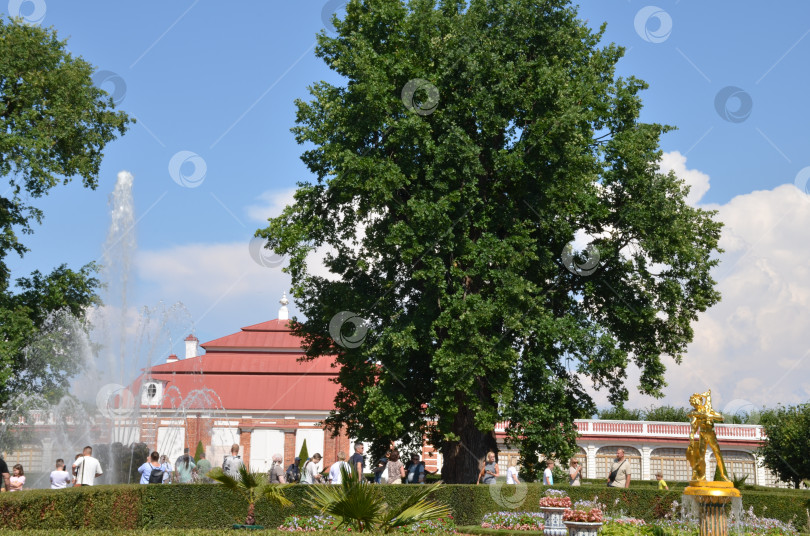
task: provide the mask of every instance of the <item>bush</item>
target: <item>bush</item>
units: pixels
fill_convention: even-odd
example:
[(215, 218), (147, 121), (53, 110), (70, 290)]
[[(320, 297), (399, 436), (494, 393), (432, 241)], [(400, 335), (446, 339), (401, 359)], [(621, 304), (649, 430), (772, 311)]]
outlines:
[[(85, 487), (62, 490), (32, 490), (0, 495), (0, 528), (18, 529), (29, 528), (55, 529), (67, 528), (130, 529), (195, 528), (222, 529), (241, 522), (246, 510), (246, 503), (219, 485), (194, 484), (178, 485), (131, 485)], [(573, 501), (593, 499), (597, 495), (611, 515), (621, 511), (626, 515), (650, 521), (663, 518), (672, 512), (674, 501), (681, 502), (682, 489), (660, 492), (651, 486), (634, 485), (629, 489), (607, 488), (603, 485), (555, 486), (566, 491)], [(479, 525), (485, 514), (504, 511), (517, 487), (497, 485), (446, 485), (435, 492), (434, 498), (451, 506), (457, 526)], [(799, 527), (807, 527), (805, 509), (810, 508), (810, 493), (803, 491), (781, 490), (743, 491), (743, 505), (746, 510), (752, 506), (755, 514), (794, 523)], [(294, 503), (290, 508), (279, 508), (261, 501), (256, 505), (256, 523), (276, 529), (289, 516), (311, 516), (316, 514), (303, 500), (308, 493), (307, 486), (293, 485), (284, 490), (284, 495)], [(525, 498), (511, 509), (534, 512), (539, 511), (539, 500), (547, 487), (537, 484), (527, 484)], [(410, 484), (380, 487), (389, 504), (398, 504), (415, 490)], [(506, 500), (499, 500), (501, 493)]]

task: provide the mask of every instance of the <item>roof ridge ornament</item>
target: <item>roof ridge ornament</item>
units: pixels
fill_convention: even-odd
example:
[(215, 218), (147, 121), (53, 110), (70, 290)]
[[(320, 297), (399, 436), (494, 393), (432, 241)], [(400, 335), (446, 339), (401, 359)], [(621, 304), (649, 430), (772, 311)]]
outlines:
[(287, 306), (289, 301), (286, 297), (286, 293), (283, 293), (283, 298), (278, 302), (281, 304), (281, 308), (279, 310), (278, 316), (278, 320), (289, 320), (289, 312)]

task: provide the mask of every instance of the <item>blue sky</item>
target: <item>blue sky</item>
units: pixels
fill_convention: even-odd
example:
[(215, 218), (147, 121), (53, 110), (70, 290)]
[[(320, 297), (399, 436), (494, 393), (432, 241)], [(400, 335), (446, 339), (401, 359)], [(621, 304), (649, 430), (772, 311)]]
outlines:
[[(75, 267), (100, 257), (110, 218), (107, 198), (121, 169), (133, 173), (138, 251), (129, 303), (136, 306), (183, 302), (190, 318), (154, 356), (159, 361), (172, 349), (182, 354), (182, 338), (192, 329), (203, 342), (277, 316), (279, 296), (290, 280), (276, 268), (261, 267), (249, 258), (248, 242), (265, 217), (277, 211), (297, 181), (309, 178), (289, 129), (294, 125), (294, 98), (308, 98), (306, 86), (320, 80), (341, 82), (314, 54), (315, 33), (324, 27), (325, 6), (340, 4), (321, 0), (214, 2), (209, 1), (133, 2), (11, 0), (5, 8), (54, 27), (74, 54), (80, 55), (107, 73), (102, 88), (121, 96), (120, 108), (139, 119), (127, 135), (108, 146), (97, 191), (85, 190), (76, 182), (37, 202), (47, 217), (26, 242), (32, 250), (23, 260), (11, 259), (16, 277), (37, 269), (47, 271), (64, 261)], [(688, 365), (671, 372), (671, 395), (664, 401), (682, 405), (690, 384), (704, 372), (697, 368), (703, 357), (718, 356), (714, 371), (723, 377), (720, 400), (764, 403), (764, 390), (780, 392), (779, 400), (790, 402), (809, 399), (807, 350), (810, 340), (798, 329), (783, 334), (773, 328), (800, 327), (810, 306), (806, 261), (810, 261), (805, 230), (810, 222), (806, 197), (781, 186), (793, 184), (810, 161), (809, 98), (810, 4), (796, 0), (768, 8), (756, 2), (594, 1), (580, 3), (581, 17), (593, 28), (606, 21), (605, 42), (616, 42), (628, 49), (618, 72), (648, 81), (642, 120), (678, 126), (661, 141), (670, 166), (699, 189), (696, 204), (719, 209), (728, 226), (729, 252), (717, 274), (725, 297), (723, 307), (700, 318)], [(169, 173), (169, 161), (182, 150), (197, 154), (206, 172), (192, 189), (178, 184)], [(764, 358), (774, 370), (772, 379), (758, 373)], [(201, 170), (188, 160), (180, 169), (187, 176)], [(648, 405), (654, 401), (634, 395), (630, 405)], [(773, 350), (780, 359), (767, 361)]]

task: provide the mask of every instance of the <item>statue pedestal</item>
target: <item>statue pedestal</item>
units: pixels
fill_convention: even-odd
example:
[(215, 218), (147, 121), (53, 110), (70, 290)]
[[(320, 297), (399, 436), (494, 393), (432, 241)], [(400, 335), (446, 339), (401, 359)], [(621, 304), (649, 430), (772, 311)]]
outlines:
[(699, 512), (700, 536), (724, 536), (728, 534), (726, 506), (735, 498), (741, 497), (740, 491), (733, 487), (732, 482), (718, 481), (690, 481), (689, 486), (684, 489), (684, 496), (692, 499), (698, 504)]

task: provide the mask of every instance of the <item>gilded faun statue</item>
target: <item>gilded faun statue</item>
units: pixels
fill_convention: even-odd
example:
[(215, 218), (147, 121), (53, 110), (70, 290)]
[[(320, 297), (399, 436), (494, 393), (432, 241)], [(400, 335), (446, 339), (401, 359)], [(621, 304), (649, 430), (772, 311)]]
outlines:
[(714, 423), (723, 421), (723, 415), (713, 410), (711, 402), (711, 390), (704, 393), (694, 393), (689, 400), (694, 409), (689, 414), (691, 427), (690, 434), (690, 442), (686, 456), (692, 468), (692, 481), (706, 481), (706, 466), (705, 457), (707, 446), (711, 448), (714, 453), (721, 480), (730, 483), (714, 430)]

